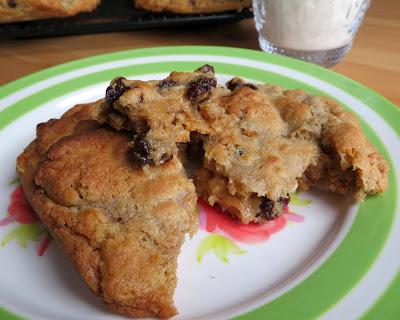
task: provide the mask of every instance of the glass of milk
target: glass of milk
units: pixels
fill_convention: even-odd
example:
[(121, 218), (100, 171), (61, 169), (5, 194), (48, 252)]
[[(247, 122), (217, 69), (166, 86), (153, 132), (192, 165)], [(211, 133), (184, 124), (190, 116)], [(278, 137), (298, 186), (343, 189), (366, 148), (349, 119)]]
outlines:
[(259, 36), (259, 42), (261, 49), (267, 52), (286, 55), (329, 67), (338, 63), (351, 48), (353, 39), (363, 19), (365, 13), (370, 4), (370, 0), (253, 0), (253, 7), (256, 25)]

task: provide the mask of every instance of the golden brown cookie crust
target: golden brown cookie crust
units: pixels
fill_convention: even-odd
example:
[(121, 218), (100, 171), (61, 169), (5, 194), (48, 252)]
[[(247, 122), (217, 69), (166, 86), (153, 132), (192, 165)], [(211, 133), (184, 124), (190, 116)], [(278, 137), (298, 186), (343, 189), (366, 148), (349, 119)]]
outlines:
[(314, 96), (300, 90), (289, 90), (276, 100), (276, 105), (281, 111), (285, 120), (291, 128), (290, 137), (301, 137), (315, 143), (319, 148), (319, 152), (317, 164), (310, 166), (301, 181), (302, 187), (317, 186), (342, 194), (352, 194), (357, 201), (362, 201), (366, 196), (384, 192), (388, 189), (388, 164), (384, 158), (367, 138), (363, 132), (358, 120), (355, 115), (345, 110), (336, 102), (329, 98)]
[(216, 12), (232, 10), (237, 10), (239, 11), (251, 6), (251, 0), (133, 0), (137, 8), (143, 9), (155, 12), (161, 12), (165, 11), (183, 14), (196, 13), (201, 13)]
[(140, 168), (134, 165), (129, 156), (129, 137), (124, 133), (119, 133), (94, 120), (99, 118), (99, 111), (104, 102), (78, 106), (70, 110), (59, 120), (53, 120), (38, 126), (37, 137), (18, 158), (17, 169), (27, 198), (41, 219), (62, 246), (91, 290), (102, 298), (112, 310), (133, 317), (151, 317), (169, 318), (177, 313), (173, 303), (173, 295), (176, 285), (176, 260), (186, 233), (193, 234), (197, 227), (196, 198), (193, 184), (187, 177), (179, 160), (175, 158), (161, 166)]
[(4, 23), (48, 18), (59, 17), (72, 16), (82, 12), (91, 12), (97, 7), (101, 0), (71, 0), (68, 1), (64, 0), (0, 0), (0, 23)]

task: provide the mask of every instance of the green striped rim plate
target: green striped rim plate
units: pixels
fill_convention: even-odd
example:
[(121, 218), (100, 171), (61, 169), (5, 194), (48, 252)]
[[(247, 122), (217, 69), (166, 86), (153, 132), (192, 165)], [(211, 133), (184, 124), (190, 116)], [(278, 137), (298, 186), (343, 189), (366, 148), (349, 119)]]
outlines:
[[(0, 139), (3, 151), (0, 160), (2, 164), (0, 201), (2, 212), (6, 212), (10, 194), (13, 188), (7, 184), (14, 176), (15, 158), (33, 137), (35, 124), (57, 116), (74, 104), (95, 99), (103, 95), (108, 81), (118, 75), (143, 79), (160, 78), (174, 70), (191, 71), (205, 63), (213, 64), (221, 82), (238, 75), (255, 82), (271, 82), (290, 88), (301, 88), (313, 93), (333, 97), (358, 116), (366, 134), (390, 163), (390, 188), (384, 195), (369, 198), (360, 205), (349, 204), (339, 197), (313, 192), (303, 196), (312, 198), (313, 204), (309, 207), (294, 208), (306, 218), (301, 225), (290, 226), (264, 243), (257, 245), (240, 245), (248, 252), (244, 255), (230, 256), (228, 265), (209, 254), (199, 265), (195, 257), (196, 246), (208, 235), (202, 231), (191, 240), (186, 241), (179, 262), (179, 282), (175, 298), (180, 313), (176, 318), (183, 319), (231, 318), (244, 319), (353, 319), (394, 319), (400, 317), (400, 309), (395, 302), (400, 298), (399, 281), (400, 256), (396, 247), (400, 240), (400, 213), (397, 202), (399, 174), (400, 170), (395, 160), (400, 158), (400, 110), (383, 97), (356, 82), (328, 70), (293, 59), (250, 50), (222, 47), (187, 46), (153, 48), (118, 52), (75, 61), (44, 70), (0, 87)], [(45, 256), (38, 258), (30, 247), (24, 251), (14, 242), (0, 249), (0, 319), (113, 319), (118, 317), (107, 313), (99, 302), (88, 292), (56, 245), (52, 245)], [(0, 228), (0, 239), (11, 230), (12, 226)]]

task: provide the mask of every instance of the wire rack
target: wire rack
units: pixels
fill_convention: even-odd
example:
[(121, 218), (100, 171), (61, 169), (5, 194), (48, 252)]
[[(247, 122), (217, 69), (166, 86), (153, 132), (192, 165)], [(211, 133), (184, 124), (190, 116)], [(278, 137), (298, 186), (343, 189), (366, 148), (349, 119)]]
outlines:
[(253, 16), (251, 11), (247, 9), (240, 12), (236, 11), (229, 11), (218, 13), (196, 14), (190, 14), (154, 13), (137, 9), (133, 6), (132, 1), (127, 1), (103, 0), (100, 6), (93, 13), (84, 13), (71, 17), (2, 24), (0, 24), (0, 39), (23, 38), (32, 38), (78, 34), (110, 32), (143, 29), (155, 28), (171, 26), (201, 24), (222, 23), (233, 23)]

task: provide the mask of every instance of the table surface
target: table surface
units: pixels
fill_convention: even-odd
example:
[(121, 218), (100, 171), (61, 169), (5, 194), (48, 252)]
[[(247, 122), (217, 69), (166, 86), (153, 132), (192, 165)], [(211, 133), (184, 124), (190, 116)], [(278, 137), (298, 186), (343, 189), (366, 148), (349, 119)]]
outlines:
[[(151, 30), (52, 38), (29, 40), (14, 40), (0, 41), (0, 85), (7, 83), (20, 77), (51, 66), (72, 60), (103, 53), (135, 48), (170, 45), (212, 45), (242, 47), (259, 50), (256, 31), (252, 20), (248, 19), (236, 24), (209, 26), (201, 26), (168, 28)], [(400, 106), (400, 92), (399, 88), (400, 72), (400, 0), (375, 0), (368, 11), (364, 22), (355, 40), (353, 48), (343, 61), (332, 69), (370, 87), (396, 104)]]

